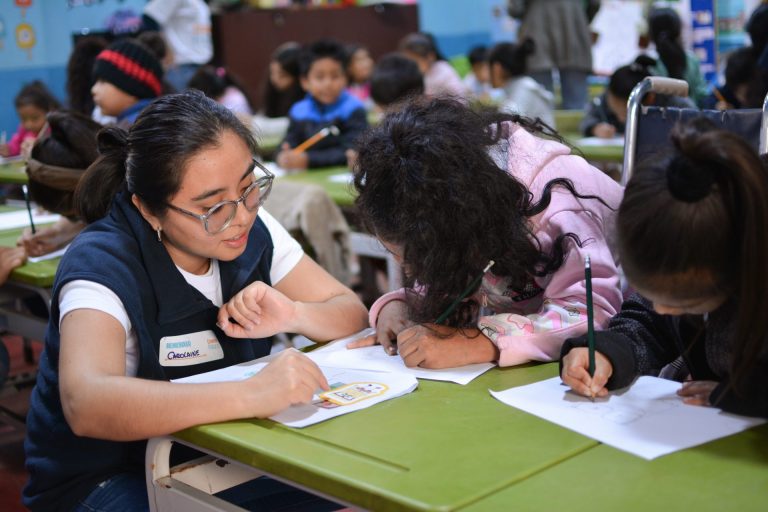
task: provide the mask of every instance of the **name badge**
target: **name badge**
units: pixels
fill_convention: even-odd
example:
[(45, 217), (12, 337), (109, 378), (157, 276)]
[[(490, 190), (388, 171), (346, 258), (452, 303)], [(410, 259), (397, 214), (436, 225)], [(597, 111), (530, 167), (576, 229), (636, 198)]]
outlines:
[(160, 339), (159, 360), (161, 366), (169, 367), (186, 366), (204, 363), (224, 358), (223, 350), (214, 332), (209, 330), (181, 335), (164, 337)]

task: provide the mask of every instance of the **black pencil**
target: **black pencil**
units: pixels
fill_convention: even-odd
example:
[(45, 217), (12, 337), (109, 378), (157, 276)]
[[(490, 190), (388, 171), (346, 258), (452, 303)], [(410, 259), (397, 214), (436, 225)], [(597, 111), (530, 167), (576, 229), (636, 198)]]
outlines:
[(22, 187), (23, 192), (30, 223), (31, 230), (32, 234), (36, 234), (36, 229), (34, 223), (32, 210), (28, 192), (28, 188), (25, 183)]

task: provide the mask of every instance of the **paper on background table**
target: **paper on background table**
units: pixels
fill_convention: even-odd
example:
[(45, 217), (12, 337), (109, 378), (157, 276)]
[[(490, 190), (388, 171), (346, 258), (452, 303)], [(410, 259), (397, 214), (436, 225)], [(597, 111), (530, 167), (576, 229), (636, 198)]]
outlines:
[[(315, 394), (312, 404), (295, 405), (269, 418), (291, 427), (303, 427), (366, 408), (376, 404), (411, 392), (419, 385), (414, 376), (398, 373), (370, 372), (320, 366), (321, 370), (332, 387), (336, 384), (363, 383), (383, 384), (388, 388), (382, 394), (351, 404), (330, 408), (318, 407), (322, 400)], [(264, 368), (274, 356), (268, 357), (172, 381), (176, 383), (200, 383), (238, 381), (252, 377)]]
[(336, 174), (329, 176), (328, 179), (331, 182), (346, 184), (351, 184), (353, 180), (353, 176), (351, 172), (349, 173), (345, 173), (336, 175)]
[(655, 377), (644, 376), (637, 379), (631, 387), (612, 393), (606, 398), (596, 398), (594, 403), (587, 398), (574, 393), (556, 377), (528, 385), (497, 392), (489, 390), (492, 396), (506, 404), (520, 409), (611, 446), (649, 460), (654, 458), (740, 432), (749, 428), (765, 423), (764, 419), (746, 417), (725, 413), (716, 408), (686, 405), (676, 393), (681, 383)]
[[(0, 230), (6, 230), (22, 228), (30, 226), (27, 209), (1, 213), (0, 214)], [(47, 224), (55, 222), (60, 219), (60, 215), (48, 213), (49, 212), (41, 213), (33, 210), (33, 217), (35, 225)]]
[(607, 138), (593, 137), (588, 137), (582, 138), (576, 141), (577, 146), (624, 146), (624, 136), (620, 137)]
[(343, 368), (390, 372), (398, 372), (410, 374), (417, 378), (432, 380), (449, 381), (464, 385), (496, 365), (490, 363), (471, 364), (461, 367), (435, 370), (420, 368), (408, 368), (399, 355), (389, 356), (380, 345), (347, 350), (346, 345), (352, 341), (374, 333), (375, 329), (366, 329), (352, 336), (332, 342), (309, 353), (308, 356), (319, 365)]

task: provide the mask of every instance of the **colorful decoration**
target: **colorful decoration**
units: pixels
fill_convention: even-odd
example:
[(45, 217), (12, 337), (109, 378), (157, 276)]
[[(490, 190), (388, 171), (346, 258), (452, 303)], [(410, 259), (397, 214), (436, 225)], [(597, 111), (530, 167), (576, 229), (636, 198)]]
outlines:
[(5, 30), (6, 25), (4, 20), (2, 16), (0, 16), (0, 50), (4, 49), (5, 38), (6, 34), (6, 28)]
[(32, 58), (32, 54), (31, 49), (35, 46), (36, 42), (35, 33), (33, 28), (29, 23), (23, 22), (16, 26), (15, 34), (17, 46), (23, 50), (26, 50), (30, 61)]

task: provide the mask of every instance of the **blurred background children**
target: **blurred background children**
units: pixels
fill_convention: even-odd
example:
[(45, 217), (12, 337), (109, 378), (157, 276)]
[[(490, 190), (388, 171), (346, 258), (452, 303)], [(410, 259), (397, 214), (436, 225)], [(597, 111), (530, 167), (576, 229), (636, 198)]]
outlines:
[(207, 65), (199, 68), (189, 81), (188, 87), (202, 91), (205, 95), (223, 105), (237, 115), (249, 127), (253, 110), (247, 94), (237, 78), (223, 67), (216, 67)]
[[(627, 114), (627, 107), (628, 99), (634, 87), (647, 76), (651, 76), (655, 60), (645, 55), (640, 55), (633, 63), (619, 68), (611, 76), (607, 90), (599, 97), (593, 100), (580, 124), (580, 130), (586, 136), (593, 136), (603, 138), (610, 138), (624, 133)], [(643, 105), (670, 106), (685, 108), (695, 108), (693, 102), (687, 98), (650, 93), (645, 95)]]
[[(303, 54), (300, 67), (302, 87), (308, 92), (307, 96), (292, 107), (289, 114), (290, 122), (286, 136), (276, 159), (278, 164), (285, 169), (302, 169), (347, 164), (347, 150), (352, 148), (355, 140), (368, 127), (366, 111), (362, 102), (345, 90), (347, 83), (344, 67), (345, 58), (343, 46), (333, 40), (320, 40), (310, 45)], [(323, 129), (334, 125), (339, 130), (337, 135), (329, 134), (306, 151), (294, 151), (293, 149)]]
[(680, 17), (674, 9), (667, 7), (652, 8), (648, 16), (648, 36), (654, 44), (659, 55), (659, 59), (652, 71), (652, 75), (669, 77), (685, 80), (689, 85), (689, 97), (697, 104), (708, 95), (707, 85), (700, 71), (698, 58), (692, 53), (685, 50), (682, 41), (682, 23)]
[(490, 76), (492, 86), (502, 90), (501, 109), (508, 112), (523, 115), (533, 119), (539, 119), (549, 126), (554, 128), (554, 96), (535, 80), (526, 75), (526, 63), (528, 56), (533, 53), (535, 45), (532, 39), (527, 39), (518, 44), (508, 43), (500, 43), (493, 47), (489, 55)]
[(758, 108), (762, 105), (749, 105), (749, 90), (757, 75), (757, 65), (752, 46), (733, 51), (727, 58), (725, 72), (725, 85), (713, 87), (712, 92), (701, 101), (700, 105), (702, 109), (713, 109), (722, 110), (742, 108)]
[(98, 55), (94, 66), (93, 75), (96, 81), (92, 88), (94, 101), (104, 115), (114, 116), (119, 127), (129, 127), (144, 107), (161, 94), (163, 71), (160, 63), (150, 49), (135, 40), (124, 39), (113, 43)]
[(425, 94), (429, 96), (439, 96), (446, 95), (464, 98), (467, 93), (466, 89), (457, 72), (445, 59), (439, 50), (432, 36), (426, 33), (419, 32), (407, 35), (399, 44), (399, 49), (405, 56), (414, 60), (418, 65), (424, 77)]
[(367, 48), (358, 44), (352, 44), (345, 47), (347, 58), (346, 70), (348, 79), (348, 85), (347, 90), (363, 102), (367, 108), (371, 106), (370, 93), (370, 80), (374, 65), (374, 61), (371, 56)]
[(301, 54), (301, 46), (295, 42), (288, 42), (279, 46), (272, 55), (268, 72), (268, 78), (265, 84), (262, 106), (263, 115), (270, 118), (287, 117), (291, 107), (297, 102), (304, 98), (305, 92), (301, 85), (300, 80), (299, 62)]
[(0, 156), (6, 157), (19, 155), (29, 150), (45, 125), (47, 113), (60, 108), (58, 100), (54, 97), (43, 83), (39, 81), (34, 81), (23, 86), (15, 98), (14, 103), (17, 114), (20, 119), (20, 123), (16, 131), (8, 142), (0, 144)]
[(423, 76), (416, 62), (398, 53), (390, 53), (380, 58), (374, 67), (371, 79), (371, 96), (377, 107), (382, 110), (406, 98), (420, 95), (424, 93), (424, 83)]

